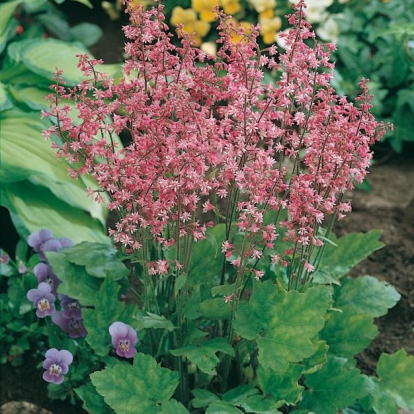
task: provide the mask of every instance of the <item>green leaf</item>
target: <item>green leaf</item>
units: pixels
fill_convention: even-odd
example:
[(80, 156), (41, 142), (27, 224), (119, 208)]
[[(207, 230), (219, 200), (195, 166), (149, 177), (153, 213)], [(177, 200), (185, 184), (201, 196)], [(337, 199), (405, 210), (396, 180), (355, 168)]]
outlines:
[(204, 301), (200, 303), (199, 309), (201, 313), (205, 319), (214, 320), (226, 320), (230, 318), (231, 309), (228, 303), (225, 303), (224, 299), (222, 297), (218, 298), (211, 298)]
[(342, 280), (342, 286), (336, 288), (334, 293), (335, 307), (341, 309), (347, 309), (356, 314), (362, 314), (369, 315), (373, 317), (378, 317), (384, 315), (397, 303), (401, 296), (394, 287), (371, 276), (363, 276), (356, 278), (351, 278), (347, 277)]
[(162, 403), (162, 410), (159, 414), (189, 414), (189, 411), (179, 402), (173, 399), (169, 400), (169, 401)]
[(41, 121), (37, 112), (27, 112), (12, 110), (1, 114), (2, 134), (2, 166), (0, 176), (0, 181), (10, 183), (27, 179), (33, 184), (46, 187), (58, 198), (64, 202), (76, 208), (87, 211), (92, 217), (98, 219), (104, 226), (106, 222), (107, 208), (88, 198), (85, 187), (80, 180), (71, 179), (68, 175), (67, 170), (68, 166), (67, 162), (59, 161), (54, 154), (48, 142), (42, 137), (42, 130), (48, 127), (47, 123)]
[(249, 302), (242, 302), (237, 310), (234, 328), (237, 334), (244, 338), (257, 341), (259, 349), (259, 363), (276, 371), (282, 372), (287, 370), (290, 362), (299, 362), (313, 355), (315, 349), (311, 339), (323, 328), (327, 311), (330, 307), (332, 300), (332, 291), (330, 287), (324, 286), (317, 286), (310, 288), (303, 294), (296, 291), (284, 292), (279, 292), (277, 287), (269, 281), (257, 284)]
[(13, 14), (16, 8), (21, 2), (20, 0), (16, 0), (14, 1), (10, 1), (0, 4), (0, 54), (6, 46), (8, 41), (15, 33), (15, 29), (19, 23), (13, 18)]
[(83, 242), (71, 247), (67, 248), (63, 251), (68, 261), (77, 265), (85, 266), (87, 273), (92, 276), (100, 278), (104, 278), (109, 275), (115, 280), (119, 280), (127, 277), (130, 272), (122, 261), (123, 255), (119, 251), (109, 244), (87, 242)]
[(343, 409), (352, 404), (352, 403), (366, 395), (368, 388), (366, 378), (354, 367), (350, 367), (346, 364), (347, 360), (343, 358), (331, 357), (323, 368), (315, 373), (305, 376), (305, 384), (308, 388), (303, 394), (303, 398), (298, 407), (300, 409), (307, 409), (317, 413), (330, 414), (334, 414), (339, 410)]
[(73, 86), (79, 83), (83, 80), (83, 74), (77, 66), (78, 62), (76, 55), (85, 54), (91, 54), (82, 43), (78, 42), (71, 43), (50, 38), (46, 39), (40, 39), (26, 40), (20, 52), (22, 61), (29, 70), (47, 79), (51, 79), (51, 74), (55, 71), (57, 66), (62, 70), (64, 78), (68, 86)]
[(2, 183), (0, 189), (0, 196), (1, 204), (9, 210), (14, 225), (19, 235), (22, 239), (26, 239), (30, 233), (38, 231), (42, 228), (49, 228), (56, 237), (68, 237), (75, 243), (81, 242), (86, 240), (91, 241), (109, 243), (109, 239), (104, 233), (102, 226), (98, 221), (91, 218), (86, 212), (72, 207), (58, 198), (45, 187), (34, 185), (26, 180), (15, 183)]
[(84, 309), (82, 313), (84, 325), (88, 333), (86, 340), (98, 355), (103, 356), (108, 354), (109, 347), (111, 343), (109, 332), (109, 326), (116, 321), (120, 321), (129, 324), (133, 321), (132, 315), (134, 311), (134, 306), (128, 306), (118, 300), (118, 294), (121, 287), (110, 277), (106, 277), (103, 282), (98, 293), (95, 296), (95, 305), (94, 309)]
[(97, 25), (86, 22), (83, 22), (79, 24), (70, 28), (70, 32), (74, 39), (78, 41), (83, 43), (84, 45), (88, 47), (93, 45), (102, 37), (103, 33), (102, 29)]
[(364, 350), (377, 335), (378, 330), (371, 316), (367, 315), (354, 314), (351, 310), (345, 309), (341, 312), (337, 311), (332, 313), (320, 335), (320, 338), (325, 340), (329, 346), (329, 352), (339, 357), (343, 357), (351, 359), (357, 354)]
[(11, 101), (7, 95), (5, 86), (1, 81), (0, 83), (0, 112), (3, 111), (4, 111), (13, 107), (13, 105)]
[(214, 279), (219, 280), (223, 263), (223, 257), (222, 253), (217, 251), (217, 244), (219, 247), (223, 243), (225, 236), (225, 226), (221, 224), (207, 230), (207, 235), (205, 240), (199, 241), (194, 244), (192, 252), (188, 279), (189, 287), (191, 288), (198, 284), (211, 284)]
[(206, 411), (206, 414), (242, 414), (244, 413), (232, 405), (224, 401), (218, 401), (216, 402), (212, 402), (209, 406)]
[(84, 267), (76, 265), (67, 261), (64, 252), (48, 252), (46, 255), (49, 263), (52, 267), (53, 271), (62, 282), (58, 288), (58, 292), (66, 295), (78, 300), (82, 306), (93, 306), (96, 300), (97, 294), (101, 286), (102, 280), (91, 276), (87, 273)]
[(224, 338), (213, 338), (215, 339), (208, 340), (194, 344), (189, 344), (182, 348), (176, 349), (171, 351), (172, 355), (177, 356), (184, 356), (191, 362), (196, 364), (201, 371), (209, 375), (217, 375), (215, 368), (219, 362), (219, 358), (215, 355), (218, 351), (229, 355), (234, 356), (234, 349), (228, 344)]
[(332, 239), (335, 244), (337, 244), (337, 247), (328, 243), (319, 269), (326, 271), (336, 278), (340, 278), (350, 271), (355, 266), (375, 251), (382, 248), (385, 245), (379, 241), (382, 232), (378, 230), (373, 230), (367, 233), (352, 233), (345, 235), (338, 239), (334, 238)]
[(193, 399), (191, 403), (194, 408), (198, 408), (207, 407), (211, 402), (216, 401), (220, 401), (219, 397), (211, 392), (205, 389), (193, 389), (191, 391), (195, 398)]
[(377, 367), (377, 373), (379, 378), (372, 378), (376, 386), (376, 392), (373, 396), (374, 400), (373, 407), (378, 414), (392, 414), (392, 411), (385, 411), (391, 406), (397, 406), (405, 410), (414, 410), (414, 356), (407, 355), (406, 351), (402, 349), (392, 354), (382, 354), (379, 359)]
[(255, 388), (251, 385), (241, 385), (237, 387), (226, 392), (223, 396), (223, 400), (231, 403), (235, 405), (240, 405), (244, 404), (247, 398), (253, 395), (255, 395), (259, 394), (259, 392), (257, 388)]
[(162, 315), (158, 315), (150, 312), (140, 312), (136, 314), (135, 313), (134, 317), (138, 322), (136, 326), (138, 330), (145, 329), (166, 329), (171, 332), (175, 329), (173, 323)]
[(87, 382), (86, 384), (76, 388), (74, 391), (80, 397), (83, 402), (83, 407), (88, 413), (93, 414), (111, 414), (112, 410), (104, 401), (103, 397), (97, 392), (95, 388), (91, 382)]
[(134, 365), (119, 364), (112, 366), (91, 374), (91, 379), (97, 390), (104, 398), (105, 402), (112, 407), (115, 412), (125, 414), (152, 414), (161, 413), (160, 405), (168, 401), (172, 396), (178, 384), (178, 373), (159, 366), (153, 357), (141, 353), (137, 353), (134, 358)]
[(282, 373), (273, 371), (272, 369), (263, 366), (259, 366), (257, 374), (258, 384), (265, 395), (269, 395), (281, 405), (286, 404), (293, 405), (298, 402), (302, 393), (304, 387), (299, 385), (298, 382), (302, 375), (303, 369), (300, 365), (293, 364), (289, 366), (287, 371)]
[(247, 397), (246, 402), (242, 407), (249, 413), (268, 414), (280, 414), (277, 408), (281, 405), (271, 397), (268, 396), (266, 397), (262, 395), (254, 395)]

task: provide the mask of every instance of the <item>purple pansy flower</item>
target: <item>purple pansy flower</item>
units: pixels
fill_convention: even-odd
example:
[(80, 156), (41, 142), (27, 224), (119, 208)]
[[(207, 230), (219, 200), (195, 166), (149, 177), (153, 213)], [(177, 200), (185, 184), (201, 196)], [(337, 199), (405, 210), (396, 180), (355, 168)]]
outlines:
[(63, 313), (64, 318), (72, 318), (78, 320), (82, 319), (82, 309), (80, 303), (75, 299), (69, 297), (69, 296), (58, 294), (59, 297)]
[(48, 283), (51, 287), (51, 293), (56, 294), (57, 288), (58, 286), (61, 282), (59, 278), (53, 273), (51, 266), (45, 263), (39, 263), (34, 267), (33, 271), (37, 278), (39, 283), (43, 282)]
[(48, 229), (43, 229), (39, 231), (29, 235), (27, 241), (29, 246), (33, 248), (35, 252), (40, 252), (40, 249), (43, 244), (49, 240), (54, 238), (53, 237), (52, 232)]
[(55, 308), (54, 303), (56, 299), (54, 295), (51, 292), (51, 286), (47, 283), (41, 282), (36, 289), (32, 289), (27, 292), (27, 299), (33, 302), (33, 307), (36, 308), (36, 314), (39, 318), (43, 318), (49, 315), (53, 315), (55, 312)]
[(44, 253), (51, 251), (57, 251), (65, 247), (69, 247), (73, 246), (73, 242), (68, 238), (63, 238), (57, 239), (53, 237), (52, 232), (48, 229), (43, 229), (38, 232), (32, 234), (28, 238), (28, 244), (33, 248), (35, 252), (39, 253), (39, 256), (42, 261), (46, 261), (47, 259)]
[(137, 343), (138, 339), (136, 331), (130, 326), (122, 322), (117, 321), (112, 324), (109, 328), (109, 332), (111, 336), (112, 340), (112, 344), (116, 351), (116, 354), (121, 357), (130, 358), (137, 352), (135, 348), (135, 344)]
[(52, 322), (59, 326), (63, 331), (68, 333), (71, 338), (77, 338), (86, 337), (87, 331), (84, 326), (82, 319), (68, 318), (64, 317), (64, 311), (56, 311), (51, 318)]
[(60, 384), (64, 381), (63, 375), (67, 373), (69, 369), (69, 365), (73, 362), (73, 355), (69, 351), (65, 350), (60, 350), (60, 351), (55, 348), (51, 348), (46, 352), (45, 356), (46, 358), (42, 366), (47, 370), (43, 374), (43, 379), (48, 382), (56, 384)]

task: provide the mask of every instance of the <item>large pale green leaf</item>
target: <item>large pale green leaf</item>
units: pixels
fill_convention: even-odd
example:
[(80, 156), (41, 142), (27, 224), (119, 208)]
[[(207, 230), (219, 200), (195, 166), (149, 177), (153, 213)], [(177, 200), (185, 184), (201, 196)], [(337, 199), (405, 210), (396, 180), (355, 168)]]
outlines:
[(39, 119), (39, 114), (32, 112), (8, 111), (1, 117), (2, 129), (2, 165), (0, 177), (0, 181), (10, 183), (27, 179), (35, 184), (47, 187), (55, 196), (71, 206), (87, 211), (92, 217), (97, 219), (105, 226), (107, 209), (103, 206), (88, 198), (84, 184), (79, 180), (70, 179), (67, 172), (68, 165), (66, 162), (57, 160), (50, 147), (50, 143), (46, 142), (41, 133), (48, 126)]
[(91, 379), (97, 390), (104, 398), (105, 402), (113, 408), (115, 412), (125, 414), (154, 414), (162, 412), (161, 404), (167, 402), (172, 396), (178, 384), (178, 373), (159, 366), (153, 357), (141, 353), (137, 353), (134, 358), (134, 365), (119, 364), (112, 366), (91, 374)]
[(92, 276), (102, 278), (110, 275), (115, 280), (119, 280), (127, 277), (130, 272), (122, 261), (124, 255), (111, 245), (101, 243), (83, 242), (72, 247), (66, 248), (64, 252), (66, 259), (70, 262), (78, 265), (85, 266), (87, 273)]
[(48, 189), (42, 186), (35, 185), (26, 180), (15, 183), (2, 183), (0, 190), (0, 196), (1, 204), (9, 210), (14, 225), (21, 238), (26, 239), (29, 234), (38, 231), (43, 228), (49, 228), (56, 237), (69, 237), (74, 243), (78, 243), (82, 241), (91, 241), (109, 243), (109, 238), (105, 235), (104, 230), (101, 224), (84, 211), (74, 208), (64, 202), (58, 198)]
[(303, 393), (303, 398), (299, 405), (299, 409), (307, 409), (312, 412), (324, 414), (334, 414), (350, 405), (367, 394), (368, 390), (367, 380), (356, 368), (347, 366), (347, 360), (343, 358), (331, 357), (326, 365), (320, 370), (314, 373), (305, 376), (305, 383), (308, 389)]
[(11, 101), (7, 95), (5, 86), (1, 81), (0, 83), (0, 112), (3, 111), (4, 111), (13, 107), (13, 105)]
[(19, 0), (10, 1), (0, 4), (0, 53), (3, 51), (10, 37), (15, 33), (15, 29), (18, 24), (17, 20), (13, 18), (13, 13), (17, 6), (22, 2)]
[(86, 54), (90, 55), (90, 53), (82, 43), (78, 42), (71, 43), (62, 41), (55, 39), (49, 38), (39, 40), (37, 39), (29, 40), (20, 51), (21, 60), (29, 70), (47, 79), (51, 79), (51, 73), (55, 71), (57, 66), (63, 71), (65, 80), (68, 86), (73, 86), (80, 83), (83, 79), (83, 74), (77, 67), (78, 59), (75, 55)]
[(228, 344), (224, 338), (215, 338), (213, 339), (204, 341), (193, 344), (186, 345), (185, 347), (173, 350), (170, 352), (175, 356), (185, 356), (190, 361), (196, 364), (201, 371), (209, 375), (216, 375), (216, 371), (215, 368), (219, 362), (219, 359), (215, 353), (220, 352), (233, 356), (234, 356), (234, 349)]
[[(366, 258), (375, 251), (383, 247), (383, 243), (379, 241), (382, 232), (378, 230), (373, 230), (367, 233), (350, 233), (338, 239), (333, 238), (333, 241), (337, 246), (328, 243), (320, 266), (320, 271), (329, 273), (333, 278), (340, 278), (350, 271), (353, 267)], [(317, 280), (318, 276), (316, 272), (315, 279)]]
[(347, 309), (345, 309), (340, 312), (338, 311), (332, 313), (320, 335), (321, 339), (325, 339), (329, 347), (329, 352), (339, 357), (343, 357), (351, 359), (357, 354), (364, 350), (377, 335), (379, 331), (373, 321), (373, 316), (356, 314)]
[(344, 278), (341, 282), (341, 286), (335, 288), (334, 297), (335, 303), (335, 307), (341, 309), (347, 309), (357, 314), (362, 314), (369, 315), (373, 317), (378, 317), (386, 314), (400, 299), (400, 295), (394, 287), (371, 276), (364, 276), (356, 278)]
[(258, 380), (258, 384), (265, 395), (269, 395), (282, 406), (284, 404), (295, 405), (300, 398), (302, 391), (305, 388), (297, 383), (302, 376), (303, 368), (301, 365), (292, 364), (286, 372), (277, 372), (267, 367), (259, 366), (257, 374)]
[(259, 361), (261, 365), (282, 372), (287, 370), (290, 362), (299, 362), (313, 355), (316, 350), (311, 339), (323, 328), (327, 310), (331, 307), (332, 297), (332, 291), (330, 287), (324, 286), (315, 286), (302, 293), (296, 291), (284, 292), (279, 292), (277, 287), (270, 282), (258, 283), (255, 288), (249, 302), (242, 302), (239, 306), (234, 324), (234, 328), (237, 334), (244, 338), (257, 341), (259, 349)]
[(118, 294), (120, 287), (111, 277), (107, 277), (103, 282), (98, 293), (96, 295), (94, 309), (83, 309), (83, 315), (84, 325), (88, 333), (86, 340), (98, 355), (103, 356), (108, 354), (110, 343), (109, 327), (113, 322), (120, 321), (130, 325), (133, 320), (132, 316), (135, 306), (126, 306), (125, 303), (119, 301)]
[(373, 394), (373, 406), (377, 414), (395, 414), (397, 406), (406, 410), (414, 410), (414, 356), (407, 355), (406, 351), (402, 349), (392, 354), (382, 354), (379, 359), (377, 367), (378, 378), (372, 378), (375, 385), (375, 391)]

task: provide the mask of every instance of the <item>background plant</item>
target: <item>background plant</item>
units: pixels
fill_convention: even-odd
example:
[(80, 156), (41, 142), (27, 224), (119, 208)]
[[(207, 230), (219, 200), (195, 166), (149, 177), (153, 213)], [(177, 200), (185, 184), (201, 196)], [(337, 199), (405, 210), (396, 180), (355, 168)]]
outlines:
[(105, 230), (107, 211), (105, 207), (96, 205), (86, 197), (85, 188), (94, 185), (92, 180), (86, 177), (76, 182), (67, 177), (67, 164), (57, 161), (42, 138), (41, 131), (50, 125), (50, 121), (40, 119), (40, 110), (45, 107), (44, 97), (48, 94), (49, 75), (58, 59), (68, 72), (73, 74), (72, 83), (81, 81), (76, 71), (77, 62), (74, 54), (87, 52), (86, 47), (95, 42), (101, 34), (101, 30), (95, 25), (84, 23), (71, 28), (51, 1), (8, 1), (0, 5), (0, 57), (1, 61), (0, 84), (0, 113), (2, 148), (1, 189), (1, 205), (8, 209), (14, 225), (19, 235), (24, 239), (32, 232), (47, 224), (55, 233), (70, 236), (76, 241), (89, 240), (102, 241), (107, 240)]

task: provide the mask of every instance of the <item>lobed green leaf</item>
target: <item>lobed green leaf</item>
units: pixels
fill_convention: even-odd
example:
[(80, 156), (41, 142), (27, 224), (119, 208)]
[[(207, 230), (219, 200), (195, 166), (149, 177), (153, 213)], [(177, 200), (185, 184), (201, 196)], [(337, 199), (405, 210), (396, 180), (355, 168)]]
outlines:
[(102, 395), (105, 401), (116, 413), (129, 414), (151, 414), (162, 413), (162, 405), (170, 400), (178, 384), (178, 373), (159, 366), (153, 357), (138, 352), (135, 356), (133, 365), (121, 363), (113, 365), (95, 373), (91, 374), (91, 379), (98, 392)]

